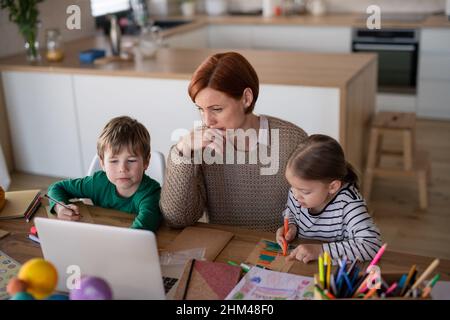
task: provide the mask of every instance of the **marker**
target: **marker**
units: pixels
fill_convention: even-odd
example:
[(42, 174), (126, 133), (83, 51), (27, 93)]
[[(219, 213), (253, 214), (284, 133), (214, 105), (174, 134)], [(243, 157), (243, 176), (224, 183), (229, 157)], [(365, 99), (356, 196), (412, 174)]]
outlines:
[(251, 268), (252, 267), (244, 263), (241, 263), (240, 265), (243, 271), (246, 273), (249, 271), (250, 271)]
[(240, 266), (238, 264), (232, 261), (228, 260), (227, 263), (232, 266)]
[(385, 295), (387, 296), (394, 291), (397, 287), (397, 282), (395, 282), (386, 290)]
[(404, 295), (409, 284), (412, 281), (414, 272), (416, 271), (416, 265), (413, 265), (410, 270), (406, 279), (405, 284), (402, 289), (400, 293), (400, 296), (402, 296)]
[(376, 293), (377, 289), (375, 286), (374, 288), (370, 289), (367, 294), (364, 295), (363, 299), (367, 299), (371, 297)]
[(286, 256), (287, 254), (287, 250), (288, 248), (287, 243), (286, 236), (289, 230), (289, 220), (287, 216), (285, 217), (284, 218), (284, 232), (283, 236), (285, 241), (283, 241), (283, 248), (282, 246), (283, 252), (283, 256)]
[(330, 286), (331, 268), (331, 258), (327, 251), (325, 251), (324, 256), (324, 263), (326, 267), (325, 274), (326, 272), (325, 279), (325, 286), (327, 290), (330, 290)]
[(427, 285), (423, 291), (421, 298), (427, 298), (428, 296), (431, 292), (433, 287), (440, 277), (440, 274), (438, 274), (433, 277), (433, 278)]
[(377, 264), (384, 252), (387, 246), (387, 244), (384, 244), (379, 250), (373, 259), (368, 266), (366, 270), (367, 274), (370, 270), (370, 267), (376, 264)]
[(319, 281), (321, 286), (325, 285), (324, 284), (324, 270), (323, 259), (322, 255), (319, 255), (318, 259), (319, 275)]

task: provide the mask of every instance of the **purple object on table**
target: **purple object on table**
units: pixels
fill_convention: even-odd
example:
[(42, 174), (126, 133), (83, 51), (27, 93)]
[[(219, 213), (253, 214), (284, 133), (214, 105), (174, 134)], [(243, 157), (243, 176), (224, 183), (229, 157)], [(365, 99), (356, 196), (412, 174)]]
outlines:
[(70, 293), (70, 300), (112, 300), (113, 298), (112, 290), (106, 281), (98, 277), (89, 276), (81, 277), (79, 289), (72, 289)]

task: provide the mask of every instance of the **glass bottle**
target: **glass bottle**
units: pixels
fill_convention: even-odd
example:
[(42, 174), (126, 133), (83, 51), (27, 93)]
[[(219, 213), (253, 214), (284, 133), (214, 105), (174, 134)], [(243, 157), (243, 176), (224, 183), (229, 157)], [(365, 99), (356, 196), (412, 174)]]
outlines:
[(41, 24), (38, 20), (34, 25), (30, 26), (28, 25), (20, 27), (25, 42), (24, 46), (26, 53), (26, 57), (28, 62), (33, 63), (39, 62), (41, 60), (41, 56), (39, 50), (39, 46), (38, 35)]
[(49, 62), (58, 62), (63, 60), (64, 56), (63, 48), (62, 43), (60, 32), (58, 29), (47, 29), (46, 32), (46, 57)]

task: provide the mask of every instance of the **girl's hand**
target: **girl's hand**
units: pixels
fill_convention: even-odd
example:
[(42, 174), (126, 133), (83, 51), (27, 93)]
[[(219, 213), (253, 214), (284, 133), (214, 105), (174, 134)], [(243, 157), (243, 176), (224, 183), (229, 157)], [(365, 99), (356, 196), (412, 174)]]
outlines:
[(296, 259), (305, 263), (307, 263), (311, 261), (317, 260), (320, 254), (323, 252), (322, 245), (318, 244), (304, 244), (297, 246), (290, 254), (286, 259), (291, 260)]
[(283, 247), (283, 239), (288, 243), (292, 241), (296, 238), (297, 233), (297, 229), (296, 225), (292, 224), (289, 224), (289, 229), (285, 237), (284, 234), (284, 227), (280, 227), (276, 232), (276, 240), (280, 247)]
[(56, 204), (54, 208), (57, 214), (58, 219), (72, 221), (76, 221), (80, 219), (79, 209), (76, 205), (72, 204), (68, 204), (67, 206), (71, 208), (71, 210), (64, 207), (58, 204)]

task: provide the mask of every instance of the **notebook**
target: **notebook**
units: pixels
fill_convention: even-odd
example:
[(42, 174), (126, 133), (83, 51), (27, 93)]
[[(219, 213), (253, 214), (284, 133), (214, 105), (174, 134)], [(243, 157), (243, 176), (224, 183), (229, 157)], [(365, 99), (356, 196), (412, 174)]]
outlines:
[[(77, 221), (89, 223), (94, 223), (94, 221), (89, 210), (87, 206), (86, 206), (81, 203), (76, 203), (77, 207), (78, 205), (80, 215), (80, 219)], [(55, 219), (57, 218), (57, 215), (50, 212), (50, 207), (48, 206), (46, 206), (46, 211), (48, 218)]]
[(233, 238), (234, 234), (230, 232), (207, 228), (193, 227), (186, 227), (175, 239), (175, 240), (164, 249), (170, 252), (180, 251), (197, 248), (205, 248), (205, 259), (211, 261), (215, 260), (215, 259), (232, 238)]
[(31, 205), (35, 202), (36, 198), (40, 195), (40, 190), (37, 189), (33, 190), (28, 190), (20, 191), (6, 192), (5, 196), (6, 198), (6, 203), (4, 208), (0, 212), (0, 219), (8, 219), (21, 218), (25, 217)]
[(224, 263), (198, 260), (191, 260), (186, 265), (185, 271), (180, 279), (180, 283), (176, 291), (174, 299), (179, 300), (224, 300), (240, 280), (241, 271), (240, 267), (228, 265)]

